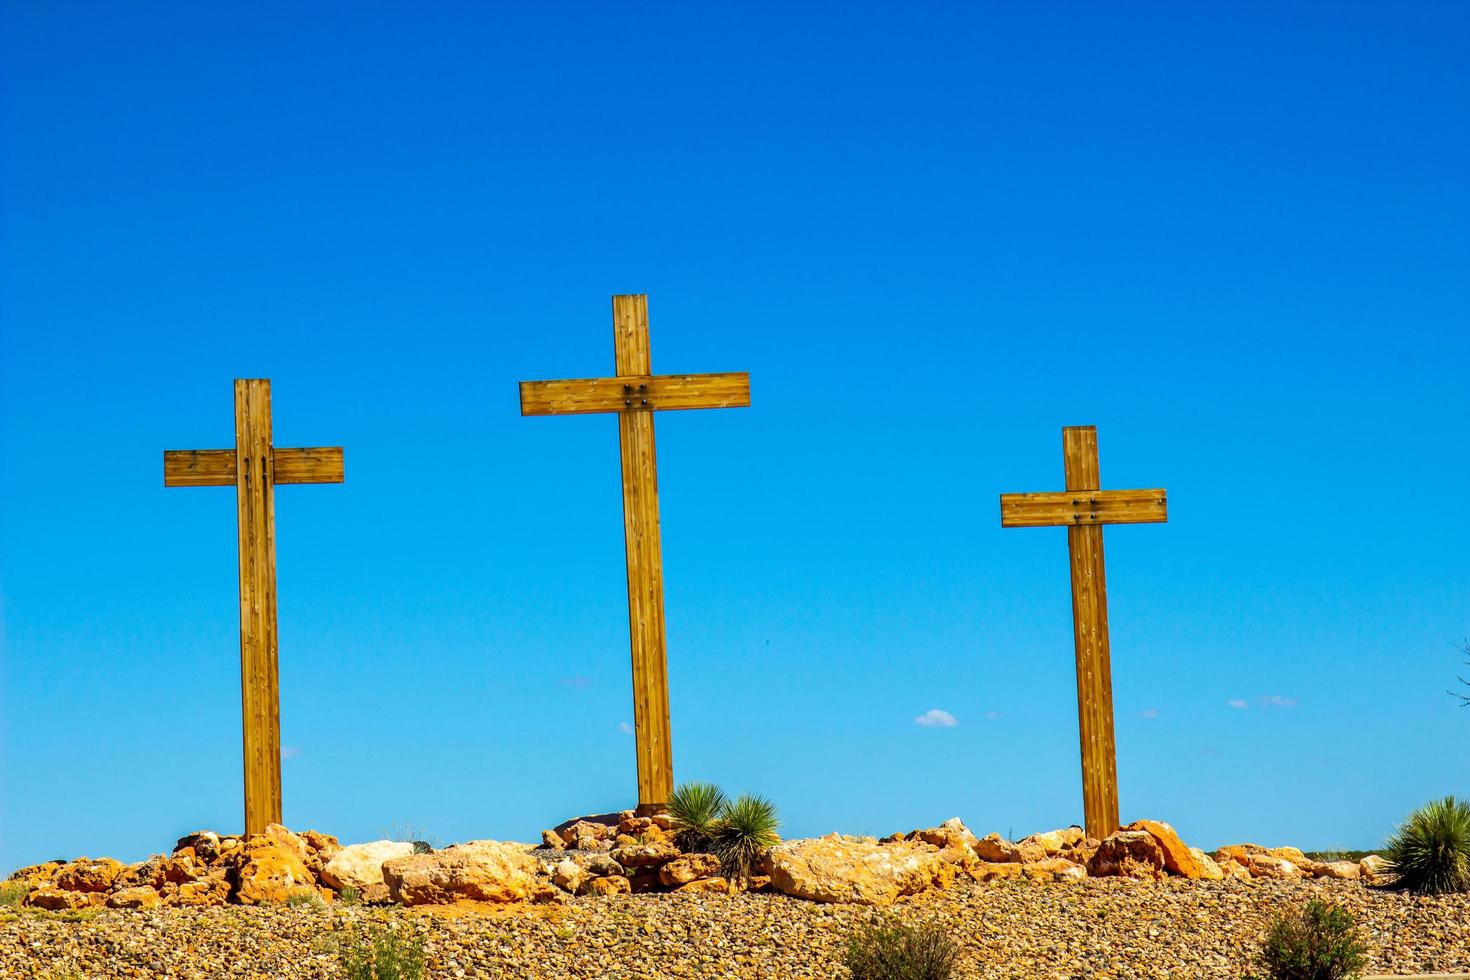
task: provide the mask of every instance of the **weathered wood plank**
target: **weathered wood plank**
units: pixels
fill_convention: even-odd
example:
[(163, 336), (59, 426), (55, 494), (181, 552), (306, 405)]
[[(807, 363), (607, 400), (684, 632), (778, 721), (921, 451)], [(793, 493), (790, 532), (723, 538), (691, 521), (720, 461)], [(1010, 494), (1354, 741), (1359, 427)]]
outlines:
[[(673, 787), (661, 553), (653, 414), (648, 411), (622, 411), (619, 415), (620, 452), (621, 458), (639, 803), (646, 808), (666, 802)], [(651, 373), (647, 300), (642, 294), (613, 296), (616, 371), (620, 375), (645, 376)]]
[(274, 483), (269, 380), (245, 379), (235, 381), (237, 514), (238, 520), (241, 640), (242, 720), (246, 834), (260, 833), (268, 823), (281, 823), (282, 814), (280, 768), (277, 613), (276, 606), (273, 492)]
[(236, 485), (236, 454), (234, 449), (215, 450), (168, 450), (164, 452), (164, 481), (166, 487), (230, 486)]
[(1133, 523), (1159, 523), (1167, 521), (1167, 503), (1165, 489), (1145, 489), (1141, 490), (1091, 490), (1083, 493), (1069, 492), (1014, 493), (1001, 495), (1001, 517), (1003, 527), (1024, 527)]
[[(237, 482), (235, 449), (217, 450), (173, 450), (164, 452), (165, 487), (234, 486)], [(275, 484), (315, 484), (344, 482), (344, 452), (342, 447), (309, 447), (305, 448), (278, 448), (272, 450)]]
[[(1085, 826), (1089, 837), (1105, 838), (1117, 829), (1119, 823), (1113, 707), (1102, 526), (1094, 523), (1068, 527), (1068, 541), (1071, 577)], [(1064, 460), (1067, 491), (1097, 491), (1101, 484), (1095, 426), (1064, 428)]]
[(707, 409), (750, 406), (749, 373), (737, 372), (679, 375), (652, 375), (645, 370), (635, 374), (598, 378), (521, 382), (520, 387), (522, 416), (665, 410)]
[(304, 448), (278, 448), (273, 451), (274, 471), (273, 471), (275, 485), (343, 483), (345, 476), (344, 451), (342, 447), (308, 447)]

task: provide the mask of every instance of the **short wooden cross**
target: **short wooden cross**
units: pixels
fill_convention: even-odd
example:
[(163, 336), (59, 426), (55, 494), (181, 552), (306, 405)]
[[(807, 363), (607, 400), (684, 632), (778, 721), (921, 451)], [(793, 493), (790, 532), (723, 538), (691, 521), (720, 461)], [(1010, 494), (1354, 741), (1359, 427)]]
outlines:
[(1066, 491), (1000, 495), (1003, 527), (1067, 526), (1070, 558), (1085, 823), (1088, 837), (1104, 838), (1118, 828), (1119, 814), (1102, 525), (1122, 523), (1160, 523), (1168, 520), (1165, 490), (1101, 490), (1096, 428), (1090, 425), (1063, 428)]
[(245, 834), (255, 834), (282, 820), (279, 720), (278, 655), (273, 486), (277, 484), (340, 483), (344, 480), (343, 448), (275, 448), (272, 444), (270, 384), (268, 379), (238, 379), (234, 381), (236, 449), (164, 451), (165, 487), (236, 486), (237, 497), (245, 818)]
[(659, 410), (741, 407), (749, 405), (749, 375), (745, 372), (689, 375), (652, 375), (651, 368), (647, 299), (646, 295), (616, 295), (612, 297), (616, 377), (521, 382), (520, 390), (522, 416), (617, 412), (619, 419), (639, 805), (645, 813), (666, 804), (673, 785), (653, 412)]

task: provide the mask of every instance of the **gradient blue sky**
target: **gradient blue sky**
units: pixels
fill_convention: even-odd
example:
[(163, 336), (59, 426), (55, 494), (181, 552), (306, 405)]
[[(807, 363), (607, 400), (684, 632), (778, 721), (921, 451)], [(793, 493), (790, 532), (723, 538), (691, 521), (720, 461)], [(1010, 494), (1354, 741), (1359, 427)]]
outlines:
[[(520, 418), (516, 381), (611, 373), (610, 293), (649, 292), (656, 372), (751, 371), (752, 408), (658, 416), (676, 772), (778, 800), (789, 833), (891, 832), (962, 815), (976, 830), (1024, 833), (1081, 819), (1065, 533), (999, 528), (998, 493), (1062, 487), (1061, 426), (1098, 424), (1105, 487), (1167, 487), (1171, 522), (1107, 531), (1122, 816), (1170, 819), (1191, 841), (1373, 846), (1413, 804), (1470, 788), (1470, 714), (1449, 697), (1470, 623), (1466, 362), (1470, 354), (1470, 9), (1462, 4), (324, 4), (178, 5), (14, 2), (0, 16), (3, 146), (0, 150), (0, 559), (3, 570), (0, 867), (78, 852), (138, 858), (196, 827), (239, 828), (241, 810), (234, 510), (229, 489), (163, 489), (161, 450), (231, 445), (231, 378), (272, 378), (277, 445), (345, 444), (346, 485), (282, 488), (277, 497), (285, 820), (360, 840), (405, 822), (445, 839), (522, 838), (571, 815), (635, 802), (616, 424), (610, 417)], [(953, 715), (954, 727), (915, 724), (931, 708)]]

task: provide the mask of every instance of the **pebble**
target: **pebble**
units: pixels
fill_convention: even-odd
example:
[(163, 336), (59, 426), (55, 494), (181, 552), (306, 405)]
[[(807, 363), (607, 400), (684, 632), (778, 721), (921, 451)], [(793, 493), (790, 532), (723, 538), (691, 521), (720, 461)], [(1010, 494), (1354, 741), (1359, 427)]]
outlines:
[(1470, 895), (1423, 898), (1369, 889), (1354, 881), (1139, 882), (1117, 879), (1090, 879), (1073, 882), (968, 882), (915, 896), (889, 909), (815, 904), (775, 894), (584, 897), (549, 906), (468, 906), (415, 910), (392, 907), (244, 907), (56, 912), (0, 909), (0, 977), (340, 978), (339, 949), (353, 936), (375, 928), (405, 929), (423, 938), (431, 977), (643, 980), (647, 978), (723, 977), (827, 980), (845, 975), (840, 963), (849, 935), (863, 926), (894, 922), (939, 924), (962, 949), (956, 977), (992, 980), (1083, 980), (1087, 978), (1237, 978), (1247, 972), (1274, 913), (1320, 895), (1342, 903), (1354, 914), (1370, 944), (1371, 973), (1449, 972), (1470, 969)]

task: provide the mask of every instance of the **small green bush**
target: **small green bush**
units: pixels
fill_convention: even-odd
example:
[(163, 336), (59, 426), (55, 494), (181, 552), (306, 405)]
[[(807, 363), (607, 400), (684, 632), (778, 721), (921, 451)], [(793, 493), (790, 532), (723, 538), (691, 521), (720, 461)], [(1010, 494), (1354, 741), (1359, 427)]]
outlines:
[(774, 804), (766, 798), (749, 794), (743, 794), (734, 801), (724, 806), (715, 827), (708, 850), (720, 858), (724, 874), (731, 879), (749, 879), (763, 852), (778, 842), (777, 831), (779, 822)]
[(425, 974), (425, 956), (422, 937), (405, 937), (390, 929), (379, 929), (369, 934), (358, 936), (345, 945), (340, 954), (342, 966), (347, 980), (422, 980)]
[(844, 961), (854, 980), (946, 980), (952, 976), (959, 950), (943, 929), (932, 925), (919, 927), (896, 925), (865, 928), (850, 938)]
[(362, 898), (360, 890), (353, 886), (347, 886), (338, 894), (338, 903), (345, 906), (355, 906), (361, 904)]
[(15, 882), (0, 882), (0, 907), (10, 907), (19, 905), (29, 891), (26, 884), (17, 881)]
[(1470, 803), (1448, 795), (1442, 800), (1433, 801), (1414, 811), (1389, 840), (1384, 852), (1391, 887), (1405, 889), (1418, 894), (1437, 894), (1470, 891)]
[(325, 906), (321, 896), (316, 890), (303, 888), (287, 895), (286, 902), (288, 907), (297, 908), (310, 906), (319, 908)]
[(691, 853), (705, 851), (713, 839), (721, 813), (728, 804), (726, 796), (718, 786), (711, 783), (694, 782), (680, 784), (670, 795), (665, 807), (671, 821), (675, 844), (683, 851)]
[(1342, 906), (1319, 899), (1312, 899), (1301, 909), (1277, 917), (1267, 935), (1257, 962), (1268, 980), (1349, 980), (1360, 976), (1367, 964), (1366, 947), (1351, 914)]

